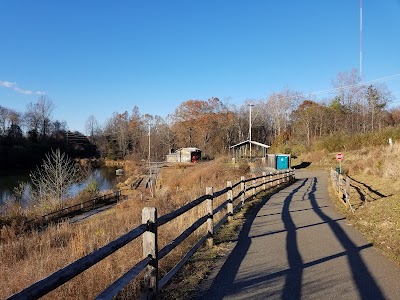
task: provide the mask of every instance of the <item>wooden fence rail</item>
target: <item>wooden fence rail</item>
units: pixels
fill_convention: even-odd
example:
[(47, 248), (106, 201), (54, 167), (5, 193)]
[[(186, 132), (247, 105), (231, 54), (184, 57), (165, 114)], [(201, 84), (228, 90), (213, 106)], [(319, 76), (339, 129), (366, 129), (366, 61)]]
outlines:
[(354, 213), (355, 211), (351, 204), (350, 199), (350, 179), (348, 176), (344, 179), (343, 175), (338, 173), (337, 171), (332, 168), (331, 169), (331, 178), (332, 184), (334, 188), (337, 193), (339, 200), (341, 200), (344, 205), (345, 205)]
[(90, 209), (101, 203), (111, 202), (114, 201), (118, 202), (121, 197), (121, 191), (118, 190), (111, 193), (96, 197), (86, 201), (57, 210), (42, 216), (41, 215), (41, 219), (47, 222), (56, 219), (78, 212), (84, 209)]
[[(264, 173), (260, 176), (246, 179), (242, 176), (240, 181), (232, 185), (231, 181), (227, 181), (227, 187), (219, 191), (214, 192), (212, 187), (206, 188), (206, 194), (178, 209), (161, 217), (157, 218), (157, 209), (152, 207), (145, 207), (142, 212), (142, 224), (117, 239), (70, 264), (45, 278), (35, 283), (7, 299), (37, 299), (45, 295), (91, 267), (127, 244), (141, 236), (143, 240), (143, 259), (135, 265), (122, 276), (98, 295), (96, 299), (111, 299), (129, 283), (144, 271), (146, 288), (144, 299), (153, 299), (157, 298), (158, 293), (190, 258), (198, 248), (206, 242), (209, 246), (213, 246), (213, 235), (225, 221), (231, 220), (234, 213), (244, 205), (246, 198), (246, 192), (252, 191), (247, 199), (251, 198), (258, 193), (279, 185), (288, 183), (294, 180), (295, 176), (293, 169), (284, 172)], [(204, 202), (207, 204), (206, 214), (199, 218), (171, 242), (158, 250), (158, 228)], [(194, 232), (200, 228), (203, 224), (207, 224), (205, 233), (182, 258), (163, 278), (159, 279), (158, 262), (180, 244)], [(214, 208), (215, 200), (226, 193), (226, 200)], [(219, 220), (213, 218), (219, 214), (224, 214)]]

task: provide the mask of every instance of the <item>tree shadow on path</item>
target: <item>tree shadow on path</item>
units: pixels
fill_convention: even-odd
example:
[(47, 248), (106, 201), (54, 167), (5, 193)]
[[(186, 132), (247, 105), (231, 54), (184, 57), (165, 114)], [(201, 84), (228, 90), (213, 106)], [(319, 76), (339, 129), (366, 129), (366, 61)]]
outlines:
[(290, 267), (287, 273), (284, 287), (282, 293), (282, 299), (300, 299), (301, 295), (302, 280), (303, 270), (303, 262), (297, 243), (297, 229), (293, 220), (291, 216), (289, 207), (295, 193), (297, 193), (306, 183), (309, 179), (305, 179), (301, 185), (300, 185), (289, 194), (284, 201), (281, 218), (284, 224), (287, 233), (286, 236), (286, 249), (288, 262)]
[(352, 274), (353, 280), (357, 287), (361, 299), (385, 299), (385, 298), (381, 290), (370, 273), (359, 252), (359, 248), (354, 243), (348, 236), (341, 226), (325, 214), (322, 211), (318, 206), (315, 194), (317, 187), (318, 180), (315, 176), (313, 179), (312, 189), (309, 195), (310, 202), (315, 212), (321, 219), (327, 223), (338, 240), (346, 250), (348, 263)]
[(248, 250), (251, 244), (251, 238), (249, 235), (252, 225), (259, 211), (269, 200), (272, 196), (279, 192), (282, 188), (280, 188), (272, 194), (265, 197), (253, 208), (251, 210), (250, 214), (247, 216), (242, 228), (237, 239), (237, 243), (214, 279), (209, 289), (207, 290), (206, 295), (196, 295), (194, 299), (211, 299), (218, 300), (233, 292), (233, 284), (242, 261), (245, 257)]
[[(283, 288), (280, 292), (280, 298), (285, 299), (300, 299), (302, 295), (303, 273), (305, 269), (345, 256), (347, 258), (354, 282), (360, 295), (360, 299), (385, 299), (379, 287), (371, 275), (360, 254), (362, 250), (372, 247), (372, 243), (357, 247), (342, 228), (337, 222), (342, 219), (335, 220), (329, 217), (320, 209), (326, 206), (319, 207), (317, 202), (316, 195), (318, 178), (306, 178), (284, 199), (281, 218), (287, 233), (286, 238), (286, 253), (289, 265), (289, 268), (266, 274), (254, 274), (254, 276), (235, 282), (236, 277), (241, 264), (245, 257), (251, 245), (251, 240), (256, 236), (249, 236), (251, 227), (259, 211), (269, 200), (273, 195), (266, 197), (254, 208), (244, 224), (242, 230), (240, 231), (237, 243), (207, 290), (200, 294), (196, 295), (195, 299), (214, 299), (219, 300), (229, 295), (237, 293), (247, 288), (281, 277), (285, 277), (285, 283)], [(297, 231), (298, 229), (293, 221), (289, 207), (292, 202), (294, 196), (309, 181), (311, 187), (306, 190), (303, 201), (310, 201), (313, 210), (322, 220), (321, 224), (327, 224), (345, 249), (345, 251), (321, 258), (310, 262), (304, 263), (299, 250), (297, 240)], [(259, 297), (267, 296), (261, 291), (260, 291)]]

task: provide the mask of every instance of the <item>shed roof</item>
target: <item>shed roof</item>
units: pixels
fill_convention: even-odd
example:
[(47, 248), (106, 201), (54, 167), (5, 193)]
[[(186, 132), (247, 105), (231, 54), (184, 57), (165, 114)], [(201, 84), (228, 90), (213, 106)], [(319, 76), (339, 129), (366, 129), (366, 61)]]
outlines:
[(239, 147), (246, 144), (251, 144), (259, 146), (268, 149), (266, 148), (270, 148), (270, 146), (254, 141), (253, 141), (248, 140), (244, 141), (230, 147), (231, 149), (234, 148)]
[(201, 151), (200, 149), (193, 147), (184, 147), (176, 150), (176, 151), (187, 150), (185, 151), (194, 152)]

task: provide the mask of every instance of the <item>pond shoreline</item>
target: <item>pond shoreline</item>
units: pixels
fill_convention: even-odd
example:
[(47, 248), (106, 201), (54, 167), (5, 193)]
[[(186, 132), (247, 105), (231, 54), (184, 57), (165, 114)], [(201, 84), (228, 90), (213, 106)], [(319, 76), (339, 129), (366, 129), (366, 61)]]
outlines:
[[(93, 171), (90, 176), (81, 183), (77, 183), (71, 186), (70, 195), (75, 196), (82, 190), (87, 186), (88, 182), (93, 180), (93, 177), (97, 181), (100, 191), (115, 190), (118, 183), (124, 180), (126, 176), (116, 176), (115, 170), (118, 167), (114, 166), (110, 167), (105, 165), (98, 167), (93, 167)], [(21, 172), (17, 175), (12, 175), (0, 176), (0, 205), (4, 204), (7, 200), (7, 198), (11, 196), (13, 192), (14, 188), (18, 186), (20, 182), (26, 182), (29, 186), (31, 182), (29, 175), (31, 171), (27, 171), (25, 172)]]

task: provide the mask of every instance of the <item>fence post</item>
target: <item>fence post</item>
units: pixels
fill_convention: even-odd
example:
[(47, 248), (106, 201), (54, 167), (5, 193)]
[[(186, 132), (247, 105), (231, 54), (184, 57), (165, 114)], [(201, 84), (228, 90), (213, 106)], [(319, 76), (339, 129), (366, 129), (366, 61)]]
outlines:
[(232, 183), (231, 181), (227, 181), (227, 189), (228, 187), (227, 198), (228, 203), (227, 205), (228, 221), (232, 221), (233, 217), (233, 198)]
[(341, 191), (342, 181), (342, 177), (344, 177), (340, 174), (339, 173), (338, 184), (338, 196), (341, 201), (343, 198), (342, 189)]
[(147, 224), (147, 231), (143, 233), (143, 258), (151, 257), (151, 262), (147, 267), (145, 273), (145, 283), (147, 290), (147, 294), (146, 292), (147, 299), (152, 299), (157, 298), (158, 292), (158, 260), (157, 227), (157, 209), (153, 207), (145, 207), (142, 211), (142, 224)]
[(350, 178), (348, 177), (346, 177), (346, 191), (347, 195), (350, 195), (350, 185), (351, 187)]
[(254, 197), (256, 194), (256, 179), (253, 179), (252, 182), (253, 185), (252, 194)]
[(244, 205), (245, 199), (246, 187), (245, 180), (245, 176), (241, 176), (241, 193), (242, 191), (241, 200), (242, 206)]
[(272, 189), (273, 185), (274, 185), (272, 172), (269, 173), (270, 186)]
[(339, 180), (340, 176), (338, 172), (336, 172), (335, 180), (336, 180), (337, 191), (339, 194), (340, 188), (340, 182)]
[(265, 172), (262, 173), (263, 178), (262, 181), (263, 179), (262, 183), (263, 181), (263, 191), (267, 190), (266, 189), (266, 179), (267, 173)]
[(207, 232), (209, 236), (207, 239), (207, 245), (210, 247), (214, 246), (213, 245), (213, 236), (214, 232), (213, 219), (213, 187), (207, 187), (206, 190), (206, 195), (210, 195), (210, 199), (207, 199), (206, 202), (207, 216), (208, 214), (207, 223)]
[(350, 196), (350, 178), (348, 177), (346, 177), (345, 186), (345, 197), (346, 203), (350, 208), (349, 194)]

